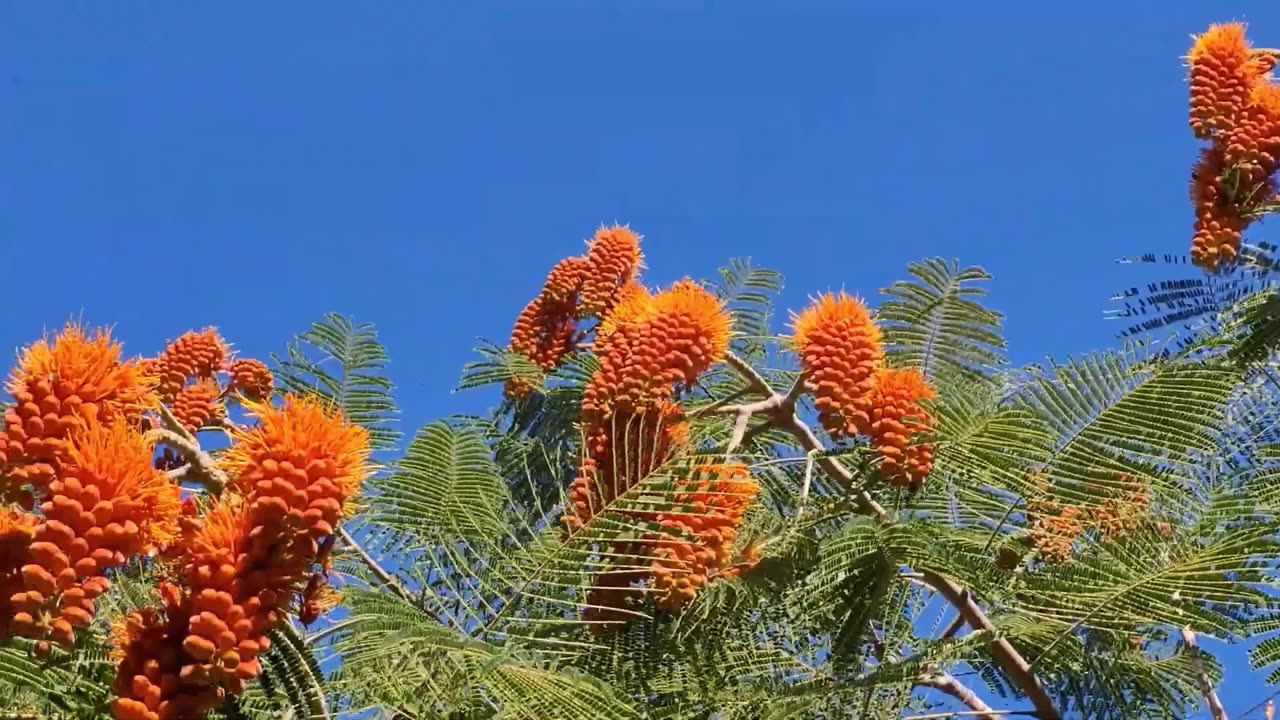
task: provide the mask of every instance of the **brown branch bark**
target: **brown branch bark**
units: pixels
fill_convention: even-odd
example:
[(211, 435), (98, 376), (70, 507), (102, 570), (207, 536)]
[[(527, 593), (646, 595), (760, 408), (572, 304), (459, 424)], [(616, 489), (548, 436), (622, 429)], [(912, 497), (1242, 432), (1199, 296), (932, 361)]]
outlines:
[(149, 442), (163, 444), (175, 449), (186, 463), (183, 467), (169, 472), (169, 477), (175, 481), (190, 480), (201, 483), (214, 495), (220, 494), (228, 482), (228, 477), (213, 458), (206, 451), (202, 450), (197, 440), (188, 433), (184, 435), (171, 429), (159, 428), (148, 432), (146, 436)]
[[(1032, 671), (1030, 665), (1006, 638), (998, 638), (991, 643), (990, 648), (995, 662), (1008, 677), (1029, 697), (1039, 717), (1043, 720), (1061, 720), (1061, 716), (1043, 685)], [(998, 631), (969, 592), (951, 580), (933, 571), (925, 570), (920, 573), (922, 582), (946, 598), (959, 612), (964, 621), (976, 630), (983, 630), (995, 635)]]
[(1189, 627), (1184, 626), (1181, 630), (1181, 637), (1189, 652), (1194, 673), (1209, 710), (1214, 720), (1228, 720), (1228, 715), (1209, 679), (1197, 644), (1194, 631)]
[(921, 685), (933, 688), (949, 695), (966, 705), (982, 720), (995, 720), (994, 709), (981, 699), (977, 694), (954, 677), (946, 673), (942, 673), (935, 675), (923, 677), (917, 682)]
[[(734, 353), (726, 352), (725, 360), (748, 384), (752, 390), (764, 396), (763, 400), (744, 405), (727, 405), (720, 410), (736, 414), (734, 437), (730, 439), (729, 452), (733, 452), (743, 437), (737, 432), (740, 426), (743, 433), (751, 415), (764, 414), (769, 422), (789, 432), (808, 453), (820, 453), (825, 449), (813, 429), (795, 414), (795, 404), (803, 389), (803, 374), (785, 395), (775, 392), (762, 375)], [(1007, 640), (1001, 638), (992, 642), (990, 649), (996, 663), (1031, 700), (1041, 720), (1061, 720), (1061, 716), (1043, 685), (1031, 670), (1031, 666)], [(969, 592), (947, 578), (930, 571), (921, 574), (925, 584), (942, 595), (958, 610), (963, 621), (976, 630), (986, 630), (995, 635), (996, 629)], [(817, 458), (817, 464), (844, 488), (854, 493), (860, 510), (887, 521), (887, 512), (864, 490), (858, 488), (854, 473), (836, 459), (826, 456)]]

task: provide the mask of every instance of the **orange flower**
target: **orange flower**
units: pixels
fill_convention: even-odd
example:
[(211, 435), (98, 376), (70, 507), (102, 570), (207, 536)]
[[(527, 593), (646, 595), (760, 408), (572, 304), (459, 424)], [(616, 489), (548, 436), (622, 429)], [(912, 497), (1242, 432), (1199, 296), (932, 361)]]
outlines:
[(177, 531), (176, 519), (179, 509), (179, 489), (151, 465), (152, 449), (124, 418), (116, 417), (109, 425), (90, 418), (84, 429), (76, 432), (58, 479), (49, 484), (49, 498), (41, 506), (43, 521), (35, 528), (29, 554), (21, 568), (25, 592), (22, 602), (13, 601), (13, 616), (5, 618), (16, 634), (41, 640), (47, 638), (68, 647), (74, 642), (73, 627), (88, 627), (94, 612), (93, 600), (110, 586), (105, 573), (124, 564), (129, 557), (151, 551), (170, 540)]
[(1211, 24), (1206, 32), (1198, 36), (1188, 54), (1190, 97), (1190, 124), (1196, 136), (1203, 139), (1234, 130), (1255, 85), (1263, 80), (1274, 64), (1274, 59), (1264, 55), (1254, 56), (1245, 34), (1244, 23)]
[(674, 481), (676, 491), (673, 498), (663, 497), (660, 501), (674, 504), (670, 511), (656, 514), (655, 522), (675, 532), (670, 535), (653, 536), (657, 546), (652, 564), (653, 584), (659, 609), (676, 611), (694, 597), (698, 589), (732, 565), (734, 541), (747, 509), (761, 490), (745, 466), (738, 462), (724, 463), (706, 462), (694, 467), (689, 477)]
[(880, 329), (871, 320), (870, 312), (862, 301), (841, 291), (837, 294), (825, 293), (799, 314), (793, 316), (794, 341), (803, 369), (808, 375), (807, 385), (814, 395), (819, 422), (834, 439), (855, 434), (867, 421), (865, 401), (873, 386), (875, 373), (883, 361), (884, 354)]
[[(546, 372), (553, 370), (575, 347), (576, 319), (576, 308), (572, 303), (552, 301), (542, 296), (533, 299), (519, 315), (513, 328), (508, 350), (525, 356)], [(522, 398), (534, 389), (526, 382), (512, 380), (505, 389), (507, 396), (516, 399)]]
[(215, 381), (208, 379), (202, 379), (193, 384), (183, 387), (172, 400), (170, 409), (174, 417), (184, 428), (193, 433), (209, 424), (225, 417), (226, 409), (221, 400), (222, 392)]
[(643, 257), (640, 248), (640, 238), (627, 227), (615, 225), (611, 227), (601, 227), (589, 242), (581, 282), (579, 312), (583, 317), (604, 317), (614, 304), (615, 295), (621, 287), (634, 280), (642, 266)]
[(343, 505), (351, 500), (369, 472), (369, 435), (363, 427), (347, 422), (339, 410), (331, 412), (317, 399), (311, 396), (286, 395), (280, 407), (264, 403), (246, 403), (246, 407), (257, 420), (256, 425), (236, 432), (233, 444), (224, 456), (225, 465), (234, 478), (233, 485), (252, 500), (262, 497), (279, 497), (294, 512), (311, 524), (318, 537), (332, 533), (333, 527), (347, 513)]
[(542, 292), (542, 296), (553, 302), (569, 302), (579, 290), (584, 274), (588, 267), (588, 260), (580, 255), (563, 259), (555, 265), (546, 278)]
[(212, 326), (200, 331), (189, 331), (170, 343), (155, 361), (161, 371), (160, 392), (163, 399), (171, 400), (189, 380), (210, 379), (217, 373), (226, 370), (228, 349), (225, 342)]
[(0, 459), (9, 465), (9, 496), (26, 482), (39, 492), (52, 480), (68, 448), (68, 435), (88, 418), (104, 421), (123, 416), (136, 423), (143, 411), (155, 405), (154, 378), (146, 375), (138, 362), (121, 360), (121, 346), (111, 340), (109, 331), (101, 328), (90, 335), (79, 325), (69, 324), (51, 341), (43, 338), (25, 349), (6, 387), (15, 400), (5, 413), (4, 431), (0, 438)]
[(862, 429), (881, 458), (880, 472), (893, 486), (916, 487), (922, 482), (932, 465), (932, 448), (926, 445), (911, 445), (911, 436), (916, 433), (931, 431), (934, 419), (920, 403), (924, 400), (934, 398), (936, 394), (919, 370), (912, 369), (883, 369), (875, 375), (873, 387), (865, 402), (868, 421)]
[(652, 297), (640, 292), (630, 292), (609, 323), (609, 331), (596, 348), (600, 366), (584, 391), (583, 417), (593, 423), (616, 412), (626, 414), (649, 407), (655, 402), (671, 397), (674, 386), (690, 386), (699, 375), (721, 359), (728, 348), (731, 320), (722, 302), (701, 286), (686, 278)]
[(256, 359), (242, 358), (232, 362), (229, 370), (231, 377), (230, 385), (232, 389), (251, 401), (260, 401), (269, 397), (273, 388), (273, 377), (268, 367), (262, 362)]
[(1249, 188), (1255, 188), (1266, 182), (1277, 170), (1277, 162), (1280, 158), (1280, 85), (1269, 82), (1261, 82), (1252, 89), (1247, 104), (1240, 113), (1237, 124), (1226, 135), (1225, 161), (1238, 175), (1237, 183)]
[[(258, 656), (270, 648), (267, 632), (286, 620), (284, 614), (330, 543), (335, 524), (347, 513), (345, 507), (368, 472), (368, 434), (363, 428), (346, 423), (340, 413), (329, 413), (319, 399), (287, 396), (280, 407), (258, 402), (246, 405), (258, 423), (250, 429), (237, 431), (226, 457), (234, 491), (207, 512), (183, 544), (182, 578), (189, 591), (172, 599), (165, 610), (171, 624), (159, 641), (146, 648), (135, 642), (117, 671), (115, 713), (118, 719), (141, 717), (197, 717), (219, 704), (225, 692), (238, 693), (260, 672)], [(322, 597), (313, 587), (301, 602), (317, 613)], [(149, 659), (164, 667), (148, 675)]]
[(1211, 272), (1231, 263), (1239, 255), (1243, 232), (1252, 221), (1247, 212), (1260, 201), (1274, 193), (1274, 182), (1269, 178), (1259, 187), (1251, 189), (1237, 185), (1234, 179), (1224, 177), (1224, 161), (1222, 150), (1217, 146), (1202, 149), (1200, 158), (1193, 170), (1192, 176), (1191, 193), (1196, 215), (1195, 230), (1190, 254), (1193, 263)]

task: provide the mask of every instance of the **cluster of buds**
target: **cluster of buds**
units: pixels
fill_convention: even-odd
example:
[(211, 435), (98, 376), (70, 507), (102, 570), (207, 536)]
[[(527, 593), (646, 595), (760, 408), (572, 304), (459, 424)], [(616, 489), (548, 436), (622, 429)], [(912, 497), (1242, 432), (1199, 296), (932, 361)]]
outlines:
[(1208, 141), (1192, 171), (1191, 195), (1196, 217), (1191, 252), (1192, 262), (1212, 272), (1233, 262), (1239, 254), (1244, 230), (1277, 201), (1276, 171), (1280, 166), (1280, 86), (1270, 76), (1280, 52), (1251, 48), (1242, 23), (1212, 24), (1205, 33), (1197, 36), (1187, 58), (1189, 75), (1190, 125), (1196, 137)]
[[(586, 319), (600, 320), (612, 309), (620, 289), (634, 281), (642, 265), (639, 237), (628, 228), (621, 226), (601, 227), (590, 240), (585, 255), (566, 258), (557, 263), (549, 273), (539, 294), (529, 302), (517, 317), (507, 349), (528, 358), (544, 372), (550, 372), (560, 365), (568, 354), (574, 351), (588, 332), (581, 322)], [(513, 399), (523, 398), (534, 389), (526, 380), (514, 379), (507, 383), (504, 394)]]
[(231, 358), (227, 344), (214, 327), (197, 331), (189, 331), (167, 345), (159, 355), (142, 361), (145, 370), (159, 379), (157, 390), (161, 401), (167, 404), (174, 417), (191, 433), (218, 424), (226, 418), (225, 398), (231, 393), (251, 402), (267, 399), (272, 391), (273, 379), (269, 369), (260, 361), (249, 358)]
[(14, 400), (6, 415), (0, 451), (4, 463), (0, 490), (0, 639), (16, 635), (33, 640), (32, 649), (38, 656), (48, 655), (52, 642), (69, 648), (75, 644), (75, 629), (88, 627), (94, 617), (94, 600), (109, 588), (107, 573), (137, 555), (152, 552), (175, 533), (179, 489), (152, 466), (153, 449), (141, 432), (142, 413), (155, 405), (157, 379), (139, 362), (122, 359), (121, 348), (106, 330), (89, 331), (70, 323), (57, 336), (36, 341), (23, 352), (6, 388)]
[[(642, 259), (638, 237), (625, 227), (601, 228), (589, 242), (585, 255), (562, 260), (548, 275), (541, 293), (520, 313), (509, 347), (548, 371), (591, 332), (599, 366), (584, 389), (581, 418), (584, 443), (577, 475), (570, 484), (562, 524), (570, 536), (672, 457), (687, 440), (688, 426), (677, 397), (727, 351), (731, 321), (723, 302), (689, 278), (653, 294), (637, 281)], [(757, 489), (743, 467), (740, 472), (713, 473), (663, 499), (662, 504), (692, 504), (695, 510), (673, 510), (659, 518), (646, 518), (670, 527), (668, 532), (614, 543), (613, 556), (651, 558), (646, 566), (607, 564), (588, 593), (584, 621), (616, 622), (628, 615), (624, 608), (642, 593), (655, 593), (660, 606), (676, 610), (717, 569), (730, 570), (737, 524)], [(507, 397), (520, 397), (533, 389), (517, 383), (507, 383)], [(594, 328), (583, 327), (583, 320), (595, 320)]]
[(918, 488), (932, 468), (933, 446), (915, 440), (934, 429), (934, 419), (922, 403), (934, 397), (935, 392), (921, 372), (913, 368), (897, 369), (885, 367), (882, 334), (864, 302), (843, 292), (823, 294), (793, 318), (793, 340), (806, 380), (806, 389), (813, 394), (820, 424), (834, 440), (857, 435), (865, 436), (879, 456), (881, 476), (896, 487)]
[(155, 381), (143, 364), (122, 359), (120, 346), (104, 328), (91, 333), (77, 324), (69, 324), (53, 339), (44, 338), (25, 348), (5, 388), (13, 401), (6, 410), (0, 440), (0, 465), (5, 479), (0, 484), (0, 501), (13, 501), (31, 510), (58, 473), (63, 460), (68, 456), (73, 434), (88, 418), (107, 423), (120, 416), (134, 423), (155, 403)]
[(675, 480), (674, 505), (671, 510), (659, 513), (653, 519), (668, 532), (651, 539), (657, 546), (651, 569), (657, 605), (660, 609), (675, 611), (692, 599), (700, 588), (718, 576), (735, 576), (757, 559), (755, 551), (749, 548), (735, 565), (734, 546), (744, 515), (760, 490), (745, 465), (735, 462), (725, 463), (704, 463), (694, 467), (689, 477)]
[[(1036, 473), (1031, 479), (1034, 492), (1027, 505), (1029, 540), (1044, 561), (1051, 563), (1064, 562), (1072, 557), (1077, 541), (1087, 532), (1099, 541), (1131, 531), (1140, 523), (1149, 505), (1149, 499), (1145, 486), (1126, 475), (1121, 475), (1114, 488), (1106, 490), (1101, 503), (1088, 506), (1066, 503), (1051, 497), (1047, 480), (1043, 475)], [(1167, 536), (1171, 527), (1161, 523), (1156, 529)]]
[(349, 503), (368, 470), (368, 433), (329, 411), (316, 399), (287, 396), (279, 407), (263, 403), (246, 403), (257, 424), (247, 429), (238, 429), (224, 461), (233, 481), (219, 501), (200, 518), (187, 523), (175, 560), (177, 580), (165, 594), (164, 608), (129, 615), (118, 633), (118, 665), (113, 711), (117, 720), (160, 720), (200, 716), (260, 673), (258, 656), (270, 647), (268, 632), (285, 622), (287, 608), (298, 605), (315, 614), (321, 586), (313, 567), (326, 565), (336, 526), (351, 510)]

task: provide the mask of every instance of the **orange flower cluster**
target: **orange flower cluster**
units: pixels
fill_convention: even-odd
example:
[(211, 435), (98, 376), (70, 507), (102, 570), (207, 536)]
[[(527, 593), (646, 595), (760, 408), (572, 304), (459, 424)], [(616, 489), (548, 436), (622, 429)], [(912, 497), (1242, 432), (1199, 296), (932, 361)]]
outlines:
[(642, 256), (639, 245), (639, 237), (627, 227), (615, 226), (607, 228), (600, 228), (589, 242), (581, 277), (579, 313), (584, 317), (605, 317), (614, 303), (614, 298), (619, 288), (636, 279), (642, 263)]
[(228, 349), (224, 340), (212, 326), (200, 331), (189, 331), (170, 343), (158, 357), (149, 360), (160, 380), (159, 390), (162, 400), (172, 401), (189, 382), (213, 379), (217, 373), (225, 371), (227, 366)]
[[(212, 326), (200, 331), (189, 331), (167, 345), (160, 355), (143, 361), (145, 367), (159, 378), (159, 396), (183, 427), (193, 433), (205, 427), (216, 424), (226, 417), (225, 397), (233, 392), (250, 401), (260, 401), (270, 396), (273, 385), (273, 377), (264, 362), (249, 358), (230, 359), (227, 343)], [(227, 375), (225, 387), (221, 377)]]
[(900, 487), (918, 487), (932, 468), (933, 448), (932, 444), (910, 443), (913, 434), (932, 430), (934, 422), (931, 414), (920, 404), (922, 400), (935, 398), (936, 393), (918, 369), (883, 369), (877, 372), (873, 387), (866, 400), (868, 421), (864, 431), (881, 458), (880, 473), (892, 485)]
[(657, 514), (655, 521), (670, 532), (666, 535), (655, 535), (653, 539), (658, 545), (652, 565), (653, 584), (659, 609), (676, 611), (694, 597), (698, 589), (718, 575), (735, 575), (754, 562), (755, 553), (750, 551), (741, 567), (733, 567), (733, 547), (745, 513), (760, 490), (744, 464), (733, 463), (706, 463), (696, 467), (689, 478), (676, 481), (677, 490), (672, 511)]
[(1044, 560), (1051, 563), (1062, 562), (1071, 557), (1075, 543), (1084, 532), (1092, 531), (1099, 541), (1131, 530), (1137, 526), (1148, 506), (1148, 495), (1143, 485), (1124, 476), (1120, 478), (1117, 490), (1109, 491), (1101, 504), (1093, 507), (1085, 507), (1063, 503), (1049, 497), (1047, 480), (1040, 475), (1031, 480), (1037, 489), (1035, 496), (1028, 500), (1029, 538)]
[(350, 510), (346, 507), (367, 473), (368, 432), (327, 411), (316, 399), (287, 397), (281, 407), (251, 403), (257, 426), (237, 433), (227, 459), (234, 493), (217, 504), (194, 525), (195, 533), (182, 539), (181, 586), (167, 591), (163, 616), (155, 611), (130, 615), (119, 634), (119, 658), (113, 710), (116, 720), (158, 720), (199, 717), (259, 674), (258, 655), (270, 647), (266, 632), (284, 622), (284, 613), (304, 587), (324, 549), (331, 546), (335, 526)]
[(1277, 59), (1273, 53), (1252, 50), (1242, 23), (1213, 24), (1196, 39), (1188, 55), (1190, 98), (1189, 122), (1196, 137), (1210, 141), (1192, 171), (1191, 196), (1197, 217), (1191, 251), (1193, 262), (1211, 272), (1231, 263), (1239, 254), (1243, 233), (1267, 203), (1275, 202), (1277, 169), (1280, 162), (1280, 87), (1269, 77)]
[(53, 340), (41, 339), (24, 350), (5, 388), (14, 400), (4, 415), (4, 426), (0, 436), (0, 467), (8, 480), (0, 484), (0, 500), (18, 501), (29, 510), (56, 475), (69, 450), (71, 434), (89, 418), (105, 422), (120, 416), (135, 422), (155, 403), (154, 377), (148, 375), (139, 363), (121, 359), (121, 346), (103, 329), (90, 333), (78, 325), (69, 323)]
[(874, 384), (876, 372), (882, 364), (884, 356), (881, 332), (871, 319), (870, 311), (862, 301), (841, 291), (839, 294), (825, 293), (793, 319), (794, 342), (804, 370), (809, 374), (808, 388), (813, 394), (819, 422), (833, 439), (855, 435), (870, 422), (866, 400)]
[(932, 468), (933, 445), (911, 442), (913, 435), (933, 430), (934, 419), (920, 402), (935, 397), (935, 392), (918, 369), (886, 369), (881, 333), (864, 302), (843, 292), (823, 294), (793, 319), (794, 343), (807, 378), (806, 387), (814, 396), (819, 422), (834, 440), (859, 434), (867, 436), (880, 457), (880, 474), (894, 486), (916, 488)]
[(261, 361), (250, 358), (240, 358), (232, 361), (229, 371), (230, 375), (230, 386), (233, 391), (240, 393), (245, 399), (256, 402), (264, 400), (270, 396), (273, 388), (273, 377), (267, 366)]
[[(614, 305), (597, 329), (595, 347), (599, 366), (584, 390), (582, 405), (585, 447), (577, 478), (571, 484), (563, 524), (571, 533), (658, 467), (687, 439), (687, 422), (675, 397), (728, 351), (731, 321), (722, 301), (692, 280), (685, 279), (654, 295), (635, 282), (625, 284), (615, 294)], [(626, 619), (625, 607), (646, 591), (637, 585), (647, 582), (660, 610), (676, 611), (717, 575), (741, 572), (748, 564), (731, 568), (733, 546), (743, 514), (759, 490), (744, 466), (708, 464), (696, 468), (692, 478), (676, 481), (673, 494), (663, 493), (654, 503), (675, 506), (666, 513), (631, 512), (636, 517), (665, 527), (667, 532), (647, 533), (643, 538), (617, 543), (612, 552), (621, 557), (651, 557), (647, 569), (613, 567), (597, 576), (597, 585), (588, 592), (585, 621), (618, 621)]]
[(24, 591), (10, 595), (10, 614), (0, 617), (13, 634), (38, 640), (37, 652), (47, 652), (47, 639), (69, 648), (74, 643), (73, 628), (87, 628), (94, 613), (94, 599), (109, 587), (107, 572), (124, 564), (129, 557), (152, 551), (175, 536), (179, 504), (179, 489), (161, 472), (152, 468), (152, 448), (127, 420), (118, 417), (108, 425), (94, 419), (76, 433), (56, 480), (51, 482), (20, 571)]
[[(590, 242), (585, 255), (566, 258), (557, 263), (548, 275), (540, 294), (529, 302), (517, 317), (507, 350), (526, 356), (545, 372), (555, 369), (576, 346), (586, 332), (578, 325), (581, 318), (603, 319), (613, 307), (620, 289), (635, 280), (642, 262), (638, 236), (625, 226), (600, 228)], [(527, 382), (514, 380), (506, 384), (505, 393), (511, 399), (521, 399), (534, 389)]]
[(595, 348), (599, 366), (584, 390), (581, 410), (587, 449), (578, 476), (570, 487), (571, 511), (565, 515), (565, 524), (572, 531), (661, 463), (686, 434), (683, 413), (673, 397), (679, 389), (690, 385), (724, 354), (728, 348), (731, 320), (722, 303), (710, 292), (686, 278), (654, 296), (640, 288), (629, 289), (599, 331)]
[(226, 417), (226, 409), (221, 400), (222, 390), (213, 379), (202, 379), (180, 389), (170, 402), (170, 409), (175, 419), (190, 432), (194, 432), (207, 425)]

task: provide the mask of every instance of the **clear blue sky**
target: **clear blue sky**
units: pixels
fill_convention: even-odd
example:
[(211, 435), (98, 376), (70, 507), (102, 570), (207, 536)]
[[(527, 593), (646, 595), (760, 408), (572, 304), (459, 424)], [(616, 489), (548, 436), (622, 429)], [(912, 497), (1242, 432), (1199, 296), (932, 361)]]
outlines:
[[(887, 3), (781, 2), (486, 3), (378, 2), (169, 3), (0, 0), (0, 292), (0, 346), (15, 347), (74, 315), (115, 326), (131, 351), (152, 352), (185, 329), (216, 323), (244, 354), (264, 356), (329, 309), (375, 322), (391, 354), (407, 427), (453, 412), (483, 410), (492, 396), (448, 394), (478, 335), (503, 341), (515, 315), (556, 259), (574, 252), (600, 222), (624, 221), (644, 234), (651, 283), (709, 274), (730, 256), (749, 256), (786, 274), (785, 304), (798, 307), (809, 292), (842, 286), (868, 294), (900, 277), (907, 261), (937, 254), (984, 266), (996, 276), (991, 302), (1004, 313), (1015, 362), (1105, 347), (1118, 327), (1101, 319), (1109, 294), (1142, 278), (1113, 258), (1148, 251), (1184, 251), (1192, 222), (1185, 192), (1195, 147), (1186, 125), (1182, 56), (1192, 34), (1215, 20), (1246, 19), (1261, 44), (1280, 45), (1280, 4), (1264, 2), (982, 3), (947, 12), (941, 2)], [(1235, 652), (1223, 697), (1234, 719), (1267, 693)]]

